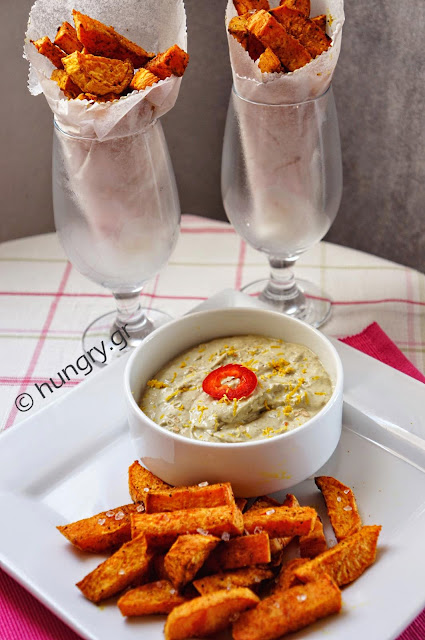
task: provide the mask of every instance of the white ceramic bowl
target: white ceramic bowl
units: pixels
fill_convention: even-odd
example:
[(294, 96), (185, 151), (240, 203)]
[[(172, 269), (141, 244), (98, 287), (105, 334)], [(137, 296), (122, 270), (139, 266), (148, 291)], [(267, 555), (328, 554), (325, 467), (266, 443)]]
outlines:
[[(229, 308), (194, 313), (178, 319), (160, 328), (147, 337), (131, 356), (127, 364), (125, 374), (125, 392), (131, 434), (138, 458), (152, 472), (168, 483), (178, 486), (203, 482), (231, 482), (236, 495), (248, 497), (271, 493), (290, 487), (314, 474), (330, 458), (338, 443), (341, 431), (343, 388), (343, 373), (340, 359), (332, 344), (323, 334), (304, 323), (279, 313), (259, 309)], [(137, 403), (146, 384), (166, 363), (183, 351), (214, 338), (244, 334), (258, 334), (306, 345), (318, 356), (331, 378), (334, 389), (330, 400), (313, 418), (295, 429), (272, 438), (240, 443), (213, 443), (194, 440), (175, 434), (156, 424), (142, 412)]]

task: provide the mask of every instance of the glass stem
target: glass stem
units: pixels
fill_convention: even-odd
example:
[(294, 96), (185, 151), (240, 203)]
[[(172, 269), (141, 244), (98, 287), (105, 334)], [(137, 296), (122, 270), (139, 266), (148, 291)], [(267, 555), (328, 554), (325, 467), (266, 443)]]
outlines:
[(128, 334), (138, 332), (146, 327), (150, 323), (141, 307), (140, 300), (140, 289), (136, 292), (126, 293), (113, 293), (116, 302), (117, 312), (115, 323), (118, 327), (125, 328)]
[(305, 296), (299, 288), (296, 282), (292, 269), (297, 258), (287, 259), (283, 259), (269, 256), (270, 272), (270, 278), (266, 287), (260, 296), (263, 301), (272, 302), (274, 307), (285, 313), (298, 317), (302, 317), (306, 303)]

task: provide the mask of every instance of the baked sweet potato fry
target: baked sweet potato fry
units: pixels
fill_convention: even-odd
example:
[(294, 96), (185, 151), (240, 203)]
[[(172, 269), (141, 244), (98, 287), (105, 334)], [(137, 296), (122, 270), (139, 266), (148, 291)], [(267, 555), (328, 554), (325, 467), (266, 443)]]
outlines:
[(194, 637), (204, 637), (222, 631), (230, 624), (233, 617), (249, 608), (255, 607), (260, 599), (249, 589), (240, 587), (229, 590), (222, 590), (196, 598), (175, 608), (168, 616), (165, 626), (165, 640), (182, 640)]
[(301, 629), (321, 618), (340, 611), (341, 607), (341, 593), (338, 587), (329, 576), (324, 575), (318, 581), (303, 585), (294, 587), (282, 592), (278, 592), (260, 602), (255, 609), (243, 613), (233, 625), (232, 632), (233, 640), (272, 640), (278, 638), (287, 633)]
[(130, 84), (130, 89), (141, 91), (154, 84), (158, 82), (159, 78), (147, 70), (148, 69), (140, 68), (135, 74)]
[(297, 39), (290, 35), (282, 25), (267, 11), (261, 10), (254, 14), (249, 18), (247, 23), (249, 31), (266, 47), (270, 47), (278, 57), (284, 67), (290, 71), (294, 71), (310, 62), (312, 58), (310, 54), (307, 50)]
[(244, 509), (248, 501), (246, 498), (235, 498), (235, 502), (240, 511), (243, 512)]
[(151, 490), (166, 489), (170, 488), (170, 485), (164, 482), (144, 467), (136, 460), (128, 469), (128, 483), (130, 496), (133, 502), (145, 502), (146, 494)]
[(219, 573), (201, 578), (193, 582), (194, 586), (201, 595), (205, 595), (223, 589), (228, 590), (237, 587), (245, 587), (249, 588), (258, 586), (261, 582), (267, 579), (271, 579), (274, 575), (272, 570), (266, 567), (258, 566), (252, 566), (225, 572)]
[(308, 562), (308, 559), (302, 558), (295, 558), (282, 566), (280, 572), (276, 578), (275, 585), (273, 592), (284, 591), (294, 586), (301, 584), (301, 581), (295, 576), (294, 571), (296, 568)]
[(228, 505), (235, 505), (235, 500), (230, 482), (204, 486), (192, 486), (171, 488), (166, 490), (151, 490), (146, 494), (145, 503), (146, 513), (154, 513), (195, 508), (207, 508)]
[(280, 6), (285, 6), (291, 9), (297, 10), (302, 14), (308, 17), (310, 16), (311, 6), (310, 0), (280, 0)]
[(77, 97), (81, 94), (81, 90), (71, 79), (66, 72), (62, 69), (56, 69), (52, 72), (51, 79), (56, 82), (67, 98), (72, 99)]
[(63, 65), (66, 71), (73, 81), (81, 88), (82, 92), (93, 93), (97, 95), (103, 95), (109, 93), (120, 94), (130, 83), (133, 77), (133, 68), (132, 63), (128, 60), (121, 61), (79, 52), (80, 51), (76, 51), (62, 59)]
[(261, 43), (254, 35), (250, 33), (247, 27), (247, 21), (251, 14), (247, 12), (247, 14), (235, 17), (230, 20), (228, 27), (229, 32), (242, 46), (248, 53), (253, 60), (257, 60), (264, 51), (265, 49)]
[(58, 29), (54, 42), (54, 43), (67, 54), (71, 54), (75, 51), (81, 51), (83, 47), (82, 43), (78, 40), (77, 33), (75, 29), (72, 25), (65, 21)]
[(327, 543), (324, 535), (323, 524), (318, 516), (313, 529), (310, 533), (299, 538), (300, 556), (303, 558), (313, 558), (323, 552), (327, 549)]
[(137, 513), (138, 504), (130, 504), (106, 511), (85, 519), (61, 526), (57, 526), (57, 529), (75, 546), (81, 550), (95, 553), (113, 549), (118, 547), (131, 539), (131, 524), (130, 517), (131, 513)]
[(315, 483), (322, 493), (326, 503), (328, 515), (337, 540), (340, 541), (361, 529), (362, 523), (358, 510), (355, 497), (351, 489), (333, 477), (325, 476), (315, 477)]
[(215, 536), (196, 534), (192, 535), (182, 535), (178, 538), (164, 558), (164, 568), (169, 579), (175, 589), (180, 589), (193, 579), (211, 552), (221, 540)]
[(205, 566), (206, 571), (213, 572), (240, 568), (257, 564), (266, 564), (270, 562), (271, 558), (269, 536), (265, 533), (261, 533), (253, 535), (243, 536), (221, 543), (213, 552), (208, 559)]
[(280, 6), (271, 10), (270, 13), (284, 28), (288, 33), (299, 41), (306, 49), (313, 58), (319, 55), (328, 49), (331, 43), (331, 39), (323, 31), (320, 26), (298, 11), (291, 9), (286, 6)]
[(78, 38), (84, 47), (86, 52), (97, 56), (101, 56), (123, 61), (130, 60), (134, 68), (138, 68), (144, 66), (150, 59), (154, 57), (154, 54), (146, 51), (138, 45), (132, 42), (117, 32), (113, 27), (107, 26), (99, 21), (77, 11), (73, 9), (73, 16)]
[(295, 575), (303, 582), (310, 582), (317, 579), (325, 572), (340, 586), (350, 583), (356, 579), (375, 561), (377, 542), (381, 527), (374, 525), (372, 526), (365, 526), (358, 532), (346, 538), (333, 547), (294, 570)]
[(120, 597), (117, 604), (123, 616), (139, 616), (157, 614), (166, 614), (172, 611), (175, 607), (180, 605), (187, 601), (187, 598), (178, 592), (168, 580), (161, 580), (153, 583), (148, 583), (130, 590)]
[(179, 535), (188, 534), (203, 533), (220, 537), (224, 534), (239, 535), (243, 532), (243, 515), (235, 505), (231, 506), (227, 505), (218, 507), (188, 509), (170, 512), (150, 514), (132, 514), (132, 538), (144, 533), (151, 545), (162, 547), (171, 546)]
[(317, 25), (326, 33), (327, 19), (326, 14), (321, 14), (319, 15), (311, 18), (312, 22), (313, 22)]
[(260, 509), (279, 506), (283, 506), (278, 501), (270, 496), (261, 496), (257, 497), (248, 511), (255, 509)]
[(249, 533), (255, 533), (263, 531), (268, 533), (270, 537), (276, 537), (300, 535), (304, 535), (310, 532), (314, 526), (317, 515), (316, 511), (310, 507), (289, 507), (282, 506), (276, 507), (248, 510), (243, 516), (245, 530)]
[(40, 54), (48, 58), (57, 69), (63, 69), (63, 64), (62, 60), (66, 55), (59, 47), (52, 43), (50, 39), (46, 36), (32, 42), (37, 49)]
[(86, 598), (96, 603), (118, 593), (130, 585), (148, 580), (149, 568), (153, 554), (148, 548), (146, 539), (142, 536), (126, 543), (116, 552), (101, 564), (76, 585), (82, 592)]
[(144, 66), (145, 68), (158, 77), (163, 80), (172, 75), (178, 76), (182, 76), (184, 73), (189, 61), (189, 55), (176, 44), (175, 44), (164, 52), (158, 54)]
[(108, 93), (101, 96), (97, 96), (96, 94), (88, 93), (80, 93), (77, 97), (77, 99), (82, 100), (86, 100), (90, 102), (96, 102), (101, 103), (110, 102), (116, 100), (118, 100), (120, 96), (114, 93)]
[(279, 59), (273, 51), (268, 46), (259, 58), (258, 65), (260, 69), (263, 73), (271, 73), (280, 72), (283, 70)]
[(270, 9), (269, 0), (233, 0), (234, 5), (238, 15), (242, 15), (248, 12), (257, 11), (261, 9), (266, 10)]

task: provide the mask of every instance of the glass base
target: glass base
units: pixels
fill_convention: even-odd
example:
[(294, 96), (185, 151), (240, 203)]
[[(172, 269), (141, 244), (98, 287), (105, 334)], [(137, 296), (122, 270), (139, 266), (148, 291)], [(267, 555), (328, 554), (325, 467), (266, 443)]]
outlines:
[(257, 298), (271, 310), (280, 312), (303, 321), (317, 328), (324, 324), (330, 317), (332, 306), (332, 299), (318, 286), (308, 281), (296, 279), (296, 284), (304, 295), (304, 299), (302, 305), (297, 305), (291, 300), (282, 299), (278, 297), (274, 298), (264, 295), (264, 291), (269, 283), (269, 279), (265, 278), (254, 282), (247, 285), (241, 289), (242, 292)]
[(139, 345), (148, 334), (172, 320), (172, 316), (157, 309), (141, 308), (145, 315), (142, 321), (135, 325), (127, 324), (123, 326), (117, 323), (117, 314), (116, 310), (107, 313), (94, 320), (85, 330), (82, 339), (83, 351), (90, 354), (90, 358), (100, 367), (105, 366), (113, 360), (129, 352), (133, 348)]

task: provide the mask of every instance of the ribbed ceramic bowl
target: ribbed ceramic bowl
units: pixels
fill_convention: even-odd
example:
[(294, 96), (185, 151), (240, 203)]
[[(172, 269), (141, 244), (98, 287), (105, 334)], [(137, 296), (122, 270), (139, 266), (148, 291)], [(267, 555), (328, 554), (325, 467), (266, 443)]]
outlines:
[[(271, 493), (288, 488), (316, 473), (333, 453), (339, 441), (341, 430), (343, 391), (343, 373), (340, 359), (332, 344), (323, 334), (306, 324), (279, 313), (260, 309), (230, 308), (194, 313), (178, 319), (160, 328), (147, 337), (131, 356), (127, 364), (125, 374), (125, 391), (131, 436), (139, 459), (149, 470), (168, 483), (178, 486), (203, 482), (231, 482), (236, 495), (248, 497)], [(171, 432), (154, 423), (137, 405), (147, 382), (169, 361), (183, 351), (215, 338), (244, 334), (259, 334), (305, 345), (317, 354), (333, 383), (333, 393), (327, 404), (310, 420), (295, 429), (271, 438), (240, 443), (213, 443), (194, 440)]]

